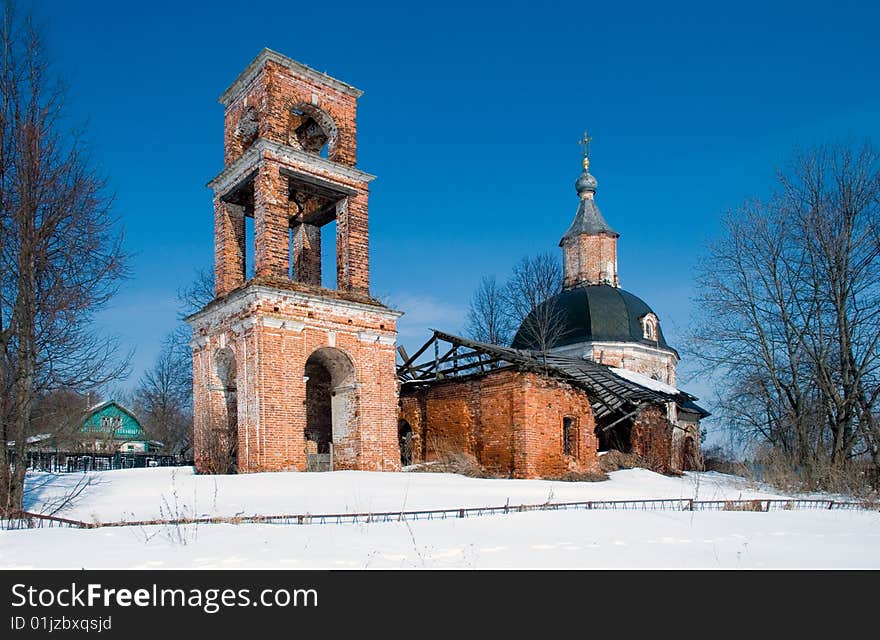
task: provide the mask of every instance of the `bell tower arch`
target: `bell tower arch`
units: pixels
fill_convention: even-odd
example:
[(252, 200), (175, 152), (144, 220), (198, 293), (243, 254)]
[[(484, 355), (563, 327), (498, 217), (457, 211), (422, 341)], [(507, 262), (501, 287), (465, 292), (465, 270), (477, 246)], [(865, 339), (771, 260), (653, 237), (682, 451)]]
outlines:
[[(226, 347), (237, 355), (237, 462), (239, 472), (307, 469), (308, 406), (306, 363), (317, 350), (336, 349), (347, 354), (352, 367), (347, 406), (356, 407), (348, 418), (346, 446), (334, 454), (333, 469), (399, 469), (397, 434), (397, 382), (395, 368), (396, 320), (401, 314), (386, 307), (370, 296), (368, 217), (369, 182), (375, 177), (356, 168), (356, 112), (361, 90), (265, 48), (219, 98), (224, 107), (224, 168), (208, 185), (214, 193), (214, 260), (215, 300), (187, 320), (193, 328), (195, 442), (200, 431), (210, 430), (212, 354)], [(336, 222), (336, 287), (326, 288), (322, 270), (322, 227)], [(253, 221), (253, 241), (250, 247), (245, 229), (249, 218)], [(253, 275), (245, 270), (252, 259)]]

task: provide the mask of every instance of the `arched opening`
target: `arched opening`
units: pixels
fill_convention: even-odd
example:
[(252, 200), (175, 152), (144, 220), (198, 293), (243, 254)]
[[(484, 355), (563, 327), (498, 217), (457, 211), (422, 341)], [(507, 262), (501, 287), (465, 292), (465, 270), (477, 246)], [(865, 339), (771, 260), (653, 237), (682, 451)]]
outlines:
[(211, 431), (209, 445), (209, 460), (214, 473), (235, 473), (237, 468), (238, 419), (237, 412), (237, 372), (236, 359), (232, 350), (228, 348), (221, 348), (215, 355), (215, 362), (216, 372), (220, 385), (218, 391), (220, 395), (220, 409), (218, 417), (211, 426)]
[(345, 353), (335, 348), (326, 347), (316, 351), (307, 359), (304, 372), (306, 387), (306, 422), (305, 431), (307, 471), (327, 471), (352, 465), (356, 454), (350, 443), (354, 441), (357, 416), (356, 377), (353, 364)]
[(578, 457), (578, 445), (577, 424), (576, 419), (570, 416), (563, 417), (562, 434), (562, 447), (564, 455)]
[(398, 425), (398, 439), (400, 451), (400, 460), (402, 466), (408, 466), (413, 464), (413, 432), (409, 423), (405, 420), (401, 419)]
[(331, 158), (335, 154), (338, 137), (338, 130), (334, 121), (326, 112), (311, 104), (302, 103), (291, 109), (290, 113), (289, 140), (290, 144), (307, 152)]

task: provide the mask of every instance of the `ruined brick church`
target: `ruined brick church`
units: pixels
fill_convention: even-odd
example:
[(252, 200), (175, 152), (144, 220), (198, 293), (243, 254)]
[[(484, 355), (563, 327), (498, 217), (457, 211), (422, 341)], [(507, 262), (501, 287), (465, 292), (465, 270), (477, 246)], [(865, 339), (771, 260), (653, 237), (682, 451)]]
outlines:
[[(596, 180), (589, 172), (588, 154), (576, 186), (580, 201), (574, 221), (563, 237), (564, 289), (532, 312), (510, 346), (485, 344), (438, 331), (412, 357), (396, 345), (396, 320), (403, 314), (384, 305), (370, 295), (368, 217), (369, 175), (356, 167), (356, 113), (360, 90), (265, 48), (219, 98), (225, 108), (224, 169), (208, 184), (214, 194), (214, 301), (187, 319), (192, 328), (195, 462), (201, 472), (305, 471), (353, 469), (391, 471), (453, 453), (467, 454), (497, 475), (516, 477), (554, 477), (597, 468), (601, 450), (617, 449), (641, 455), (660, 471), (699, 467), (699, 419), (708, 414), (674, 384), (678, 354), (664, 340), (658, 317), (642, 300), (618, 287), (616, 243), (618, 238), (595, 205)], [(322, 227), (335, 222), (336, 286), (331, 290), (322, 271)], [(554, 323), (552, 344), (536, 342), (535, 325), (548, 316)]]

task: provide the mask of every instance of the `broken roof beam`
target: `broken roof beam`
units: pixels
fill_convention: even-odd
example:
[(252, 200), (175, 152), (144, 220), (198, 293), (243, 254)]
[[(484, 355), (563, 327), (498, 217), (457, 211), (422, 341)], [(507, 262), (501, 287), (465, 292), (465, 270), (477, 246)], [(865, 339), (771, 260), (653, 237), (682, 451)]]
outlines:
[(425, 344), (410, 357), (405, 360), (402, 364), (398, 366), (398, 372), (404, 371), (411, 366), (413, 362), (429, 348), (437, 339), (436, 334), (430, 338)]
[[(484, 374), (486, 365), (504, 363), (517, 367), (522, 370), (536, 372), (555, 377), (587, 390), (596, 417), (600, 418), (626, 411), (625, 407), (634, 406), (648, 402), (659, 403), (673, 401), (673, 397), (647, 388), (616, 375), (606, 366), (591, 361), (548, 353), (514, 349), (480, 342), (435, 330), (431, 339), (414, 357), (409, 358), (410, 369), (418, 382), (426, 383), (449, 376), (460, 379)], [(432, 344), (436, 347), (434, 360), (420, 365), (412, 366), (412, 362)], [(441, 359), (437, 342), (441, 340), (453, 346)], [(477, 361), (461, 363), (453, 362), (453, 367), (443, 367), (449, 360), (464, 359), (475, 356)], [(470, 349), (463, 355), (457, 347)]]

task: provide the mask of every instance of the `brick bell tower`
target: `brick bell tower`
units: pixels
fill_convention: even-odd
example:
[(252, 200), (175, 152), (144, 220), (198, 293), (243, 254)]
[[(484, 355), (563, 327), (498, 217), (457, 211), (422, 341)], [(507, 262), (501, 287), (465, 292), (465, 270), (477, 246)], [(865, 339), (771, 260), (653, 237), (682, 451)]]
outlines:
[[(401, 316), (369, 296), (368, 185), (374, 177), (355, 168), (358, 89), (265, 48), (219, 98), (225, 109), (225, 167), (208, 185), (214, 192), (215, 300), (187, 319), (193, 330), (194, 444), (196, 468), (208, 472), (240, 472), (344, 469), (395, 470), (401, 466), (397, 435), (396, 320)], [(336, 289), (327, 288), (322, 277), (322, 227), (336, 221)], [(253, 219), (253, 248), (246, 242), (248, 219)], [(252, 250), (253, 274), (246, 273)]]

